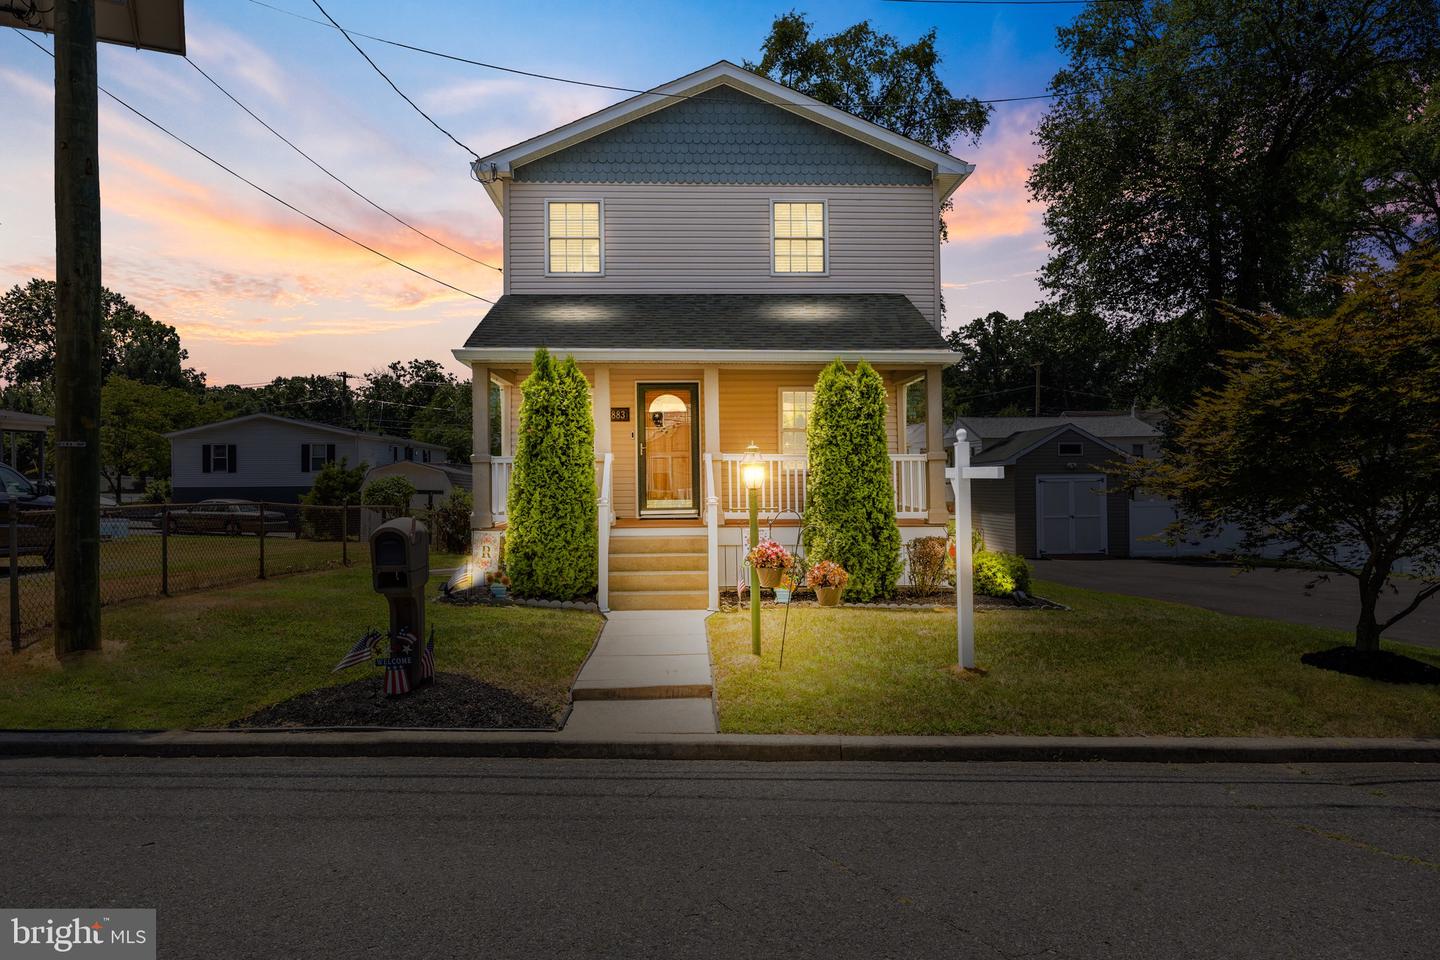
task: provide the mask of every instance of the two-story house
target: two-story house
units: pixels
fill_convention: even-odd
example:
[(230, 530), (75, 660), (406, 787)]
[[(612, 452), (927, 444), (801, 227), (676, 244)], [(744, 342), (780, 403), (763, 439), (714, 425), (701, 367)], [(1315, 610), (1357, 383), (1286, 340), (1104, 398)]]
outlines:
[(805, 502), (807, 420), (818, 371), (833, 358), (869, 361), (886, 379), (896, 509), (905, 538), (942, 532), (946, 518), (940, 372), (954, 358), (941, 335), (939, 207), (974, 169), (964, 161), (845, 113), (728, 62), (722, 62), (476, 161), (473, 169), (504, 221), (504, 294), (454, 355), (472, 368), (475, 384), (498, 383), (503, 408), (500, 456), (490, 456), (490, 390), (475, 389), (475, 530), (503, 529), (521, 383), (537, 346), (576, 357), (591, 385), (596, 426), (597, 487), (605, 501), (600, 602), (616, 609), (716, 607), (720, 584), (738, 580), (746, 500), (739, 467), (746, 445), (757, 444), (767, 465), (761, 512), (781, 543), (794, 544)]

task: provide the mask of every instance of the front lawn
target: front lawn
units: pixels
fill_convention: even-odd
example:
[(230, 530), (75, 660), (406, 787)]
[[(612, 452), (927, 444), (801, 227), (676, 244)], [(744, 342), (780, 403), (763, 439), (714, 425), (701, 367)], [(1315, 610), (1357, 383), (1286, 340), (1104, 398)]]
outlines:
[[(750, 653), (748, 612), (719, 613), (708, 620), (721, 730), (727, 733), (952, 734), (1255, 736), (1440, 736), (1440, 686), (1396, 686), (1302, 666), (1299, 655), (1349, 641), (1341, 632), (1220, 614), (1186, 606), (1041, 583), (1036, 592), (1073, 607), (1070, 611), (984, 610), (977, 616), (977, 660), (985, 675), (960, 676), (948, 669), (956, 662), (954, 612), (795, 608), (790, 613), (783, 672), (778, 665), (784, 609), (766, 609), (763, 619), (764, 657), (758, 662)], [(1386, 643), (1386, 647), (1440, 666), (1440, 652)]]
[[(379, 670), (366, 664), (332, 675), (331, 668), (368, 627), (387, 628), (386, 602), (370, 590), (368, 564), (347, 568), (104, 608), (104, 651), (57, 664), (47, 638), (18, 654), (0, 653), (0, 729), (122, 728), (139, 729), (221, 726), (309, 689), (371, 677), (379, 684)], [(519, 607), (464, 607), (431, 602), (426, 611), (436, 630), (436, 670), (468, 674), (527, 698), (556, 715), (567, 701), (570, 683), (595, 640), (601, 621), (595, 614)]]

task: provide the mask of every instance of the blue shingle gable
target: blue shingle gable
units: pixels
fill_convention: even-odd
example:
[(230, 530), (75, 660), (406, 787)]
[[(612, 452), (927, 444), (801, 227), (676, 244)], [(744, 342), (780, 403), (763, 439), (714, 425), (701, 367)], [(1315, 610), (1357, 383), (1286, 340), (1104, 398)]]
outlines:
[(930, 171), (724, 84), (515, 169), (514, 180), (533, 182), (841, 184), (929, 184)]

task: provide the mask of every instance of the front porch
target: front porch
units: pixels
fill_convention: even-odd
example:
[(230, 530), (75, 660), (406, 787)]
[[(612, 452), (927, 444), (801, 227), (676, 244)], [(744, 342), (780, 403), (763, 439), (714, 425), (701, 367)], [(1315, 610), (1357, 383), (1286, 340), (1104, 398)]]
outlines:
[[(746, 446), (754, 442), (767, 469), (759, 495), (761, 525), (775, 525), (777, 540), (793, 545), (805, 509), (809, 466), (804, 444), (810, 400), (822, 363), (751, 363), (738, 364), (581, 363), (590, 387), (596, 437), (596, 488), (600, 511), (599, 603), (607, 608), (717, 608), (721, 585), (734, 583), (740, 570), (742, 534), (748, 521), (747, 494), (739, 473)], [(939, 532), (950, 517), (944, 487), (939, 365), (875, 363), (887, 387), (887, 432), (895, 508), (905, 539)], [(530, 372), (528, 364), (495, 365), (476, 361), (471, 364), (476, 383), (494, 383), (492, 390), (475, 390), (474, 529), (503, 529), (518, 426), (520, 384)], [(634, 556), (638, 549), (657, 558), (645, 568), (654, 590), (637, 590)], [(701, 556), (665, 546), (665, 542), (705, 545)], [(666, 556), (681, 564), (673, 571), (655, 565)], [(703, 592), (695, 575), (704, 571)]]

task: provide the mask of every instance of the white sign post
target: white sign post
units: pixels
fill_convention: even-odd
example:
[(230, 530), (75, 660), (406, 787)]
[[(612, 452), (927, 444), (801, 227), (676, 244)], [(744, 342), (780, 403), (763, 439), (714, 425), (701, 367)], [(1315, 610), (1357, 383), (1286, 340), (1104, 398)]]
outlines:
[(958, 664), (961, 669), (975, 669), (973, 582), (972, 513), (970, 481), (976, 479), (1004, 479), (1004, 466), (970, 466), (970, 445), (964, 428), (956, 431), (955, 466), (947, 469), (945, 474), (951, 483), (955, 501), (955, 539), (957, 635)]

